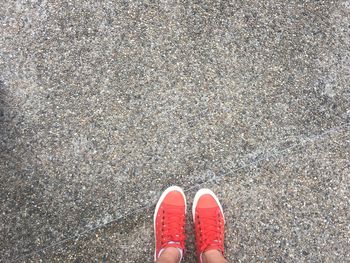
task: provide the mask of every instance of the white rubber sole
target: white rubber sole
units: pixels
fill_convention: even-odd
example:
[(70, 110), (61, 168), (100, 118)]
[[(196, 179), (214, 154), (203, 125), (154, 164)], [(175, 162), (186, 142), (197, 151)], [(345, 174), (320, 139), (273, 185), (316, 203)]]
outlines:
[(154, 225), (154, 234), (155, 244), (154, 261), (158, 260), (157, 259), (156, 248), (156, 224), (155, 226), (156, 220), (156, 216), (158, 212), (160, 206), (163, 201), (168, 193), (172, 191), (177, 191), (181, 193), (184, 198), (185, 202), (185, 213), (186, 215), (187, 207), (186, 198), (182, 188), (181, 188), (177, 186), (170, 186), (163, 192), (157, 203), (155, 210), (153, 219)]
[(210, 195), (214, 198), (218, 205), (222, 213), (224, 219), (224, 223), (225, 223), (225, 219), (223, 209), (219, 200), (215, 194), (209, 189), (203, 188), (204, 189), (200, 189), (196, 194), (194, 198), (192, 209), (193, 222), (195, 222), (195, 210), (198, 202), (201, 196), (206, 195), (204, 194), (208, 194)]

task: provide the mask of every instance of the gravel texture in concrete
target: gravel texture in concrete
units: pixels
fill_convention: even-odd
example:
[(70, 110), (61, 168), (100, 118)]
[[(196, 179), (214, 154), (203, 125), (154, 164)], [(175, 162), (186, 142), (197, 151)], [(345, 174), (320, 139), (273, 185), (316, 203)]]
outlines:
[[(153, 240), (152, 218), (154, 206), (162, 191), (168, 186), (175, 184), (185, 188), (190, 203), (196, 191), (203, 186), (211, 188), (218, 194), (225, 208), (227, 223), (227, 256), (230, 261), (255, 262), (347, 262), (350, 257), (349, 211), (350, 169), (350, 1), (281, 0), (191, 1), (35, 1), (3, 1), (0, 13), (0, 175), (1, 225), (0, 262), (144, 262), (152, 260)], [(189, 218), (187, 262), (194, 262), (193, 232)]]

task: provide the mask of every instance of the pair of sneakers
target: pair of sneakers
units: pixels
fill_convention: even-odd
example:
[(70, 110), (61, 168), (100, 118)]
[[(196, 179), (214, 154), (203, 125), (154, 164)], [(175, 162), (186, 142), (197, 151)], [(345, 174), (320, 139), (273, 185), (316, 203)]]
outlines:
[[(185, 195), (182, 189), (177, 186), (171, 186), (163, 192), (156, 206), (154, 217), (155, 247), (155, 262), (161, 254), (166, 248), (173, 247), (179, 249), (181, 255), (180, 260), (181, 261), (185, 246), (185, 221), (187, 208)], [(225, 221), (222, 207), (216, 195), (210, 189), (201, 189), (196, 194), (193, 202), (192, 213), (195, 230), (196, 244), (196, 249), (198, 262), (202, 263), (202, 257), (203, 253), (209, 250), (217, 250), (224, 254), (224, 227)]]

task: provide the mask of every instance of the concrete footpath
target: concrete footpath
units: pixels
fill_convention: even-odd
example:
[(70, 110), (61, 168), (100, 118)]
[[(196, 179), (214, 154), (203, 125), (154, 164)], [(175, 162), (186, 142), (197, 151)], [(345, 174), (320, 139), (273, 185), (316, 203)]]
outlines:
[[(190, 205), (196, 191), (202, 187), (211, 188), (221, 200), (226, 214), (226, 255), (230, 262), (347, 262), (350, 257), (349, 211), (350, 203), (350, 1), (306, 0), (174, 1), (36, 1), (3, 1), (0, 13), (0, 236), (0, 262), (151, 262), (154, 248), (152, 219), (154, 206), (162, 191), (173, 183), (184, 188)], [(188, 217), (186, 262), (195, 262), (192, 223)]]

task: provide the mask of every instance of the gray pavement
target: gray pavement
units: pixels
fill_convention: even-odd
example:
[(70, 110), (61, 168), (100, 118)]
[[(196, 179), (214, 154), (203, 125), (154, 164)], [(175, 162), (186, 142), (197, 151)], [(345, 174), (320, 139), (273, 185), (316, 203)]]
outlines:
[[(1, 225), (0, 262), (152, 262), (153, 244), (152, 216), (155, 203), (163, 190), (174, 183), (184, 188), (190, 203), (196, 191), (202, 187), (212, 188), (219, 196), (225, 209), (227, 225), (226, 238), (227, 258), (232, 262), (348, 262), (350, 255), (349, 233), (350, 181), (350, 1), (181, 1), (164, 0), (160, 1), (3, 1), (1, 10), (0, 45), (0, 175)], [(191, 222), (189, 217), (186, 262), (195, 262)]]

